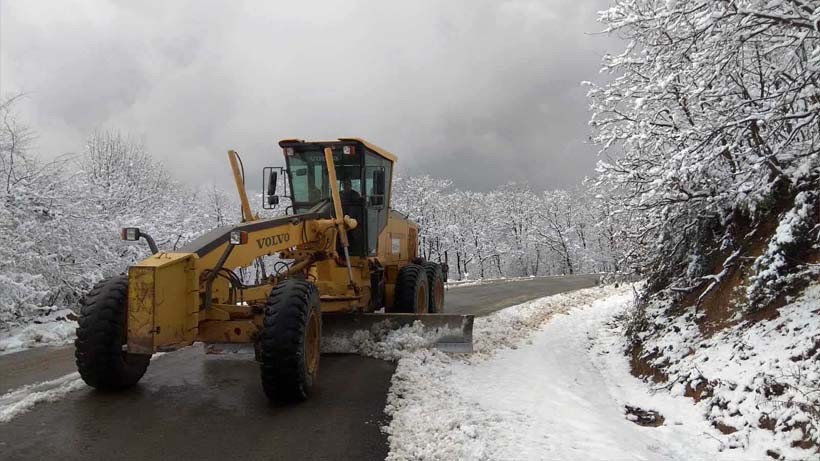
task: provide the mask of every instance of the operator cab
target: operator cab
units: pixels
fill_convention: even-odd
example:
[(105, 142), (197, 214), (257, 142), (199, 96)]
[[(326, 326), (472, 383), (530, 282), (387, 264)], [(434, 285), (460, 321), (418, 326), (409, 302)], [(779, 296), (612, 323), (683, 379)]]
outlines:
[[(363, 140), (354, 138), (344, 138), (337, 141), (319, 142), (307, 142), (299, 140), (282, 140), (279, 144), (283, 149), (286, 162), (285, 176), (288, 180), (291, 205), (295, 214), (302, 214), (310, 212), (333, 213), (331, 187), (336, 187), (340, 195), (343, 212), (358, 221), (358, 226), (349, 233), (350, 255), (359, 257), (376, 256), (378, 237), (387, 224), (389, 210), (392, 167), (396, 157), (384, 150)], [(337, 184), (330, 184), (324, 150), (329, 147), (332, 151), (336, 170)], [(266, 203), (270, 203), (271, 189), (265, 188), (269, 197)]]

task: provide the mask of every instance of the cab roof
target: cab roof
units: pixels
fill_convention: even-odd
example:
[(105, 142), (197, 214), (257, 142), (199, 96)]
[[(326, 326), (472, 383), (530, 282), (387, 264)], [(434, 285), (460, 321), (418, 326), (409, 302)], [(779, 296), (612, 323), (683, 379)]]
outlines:
[(397, 163), (397, 157), (390, 152), (361, 138), (339, 138), (338, 141), (307, 141), (293, 138), (291, 139), (283, 139), (279, 141), (280, 148), (281, 147), (291, 146), (295, 144), (313, 144), (328, 147), (341, 144), (354, 142), (362, 144), (368, 149), (394, 163)]

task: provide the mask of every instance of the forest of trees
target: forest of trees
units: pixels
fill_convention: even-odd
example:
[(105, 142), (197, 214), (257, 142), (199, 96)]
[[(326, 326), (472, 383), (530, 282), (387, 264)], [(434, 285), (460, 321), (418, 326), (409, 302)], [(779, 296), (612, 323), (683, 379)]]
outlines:
[(422, 176), (396, 179), (393, 207), (409, 214), (420, 226), (420, 255), (429, 260), (447, 262), (450, 267), (450, 277), (456, 279), (610, 272), (619, 272), (627, 250), (617, 237), (627, 218), (608, 212), (608, 201), (584, 186), (572, 191), (557, 190), (538, 191), (525, 184), (508, 183), (488, 193), (463, 191), (452, 188), (449, 180)]
[(15, 118), (12, 99), (0, 103), (0, 230), (0, 326), (24, 322), (59, 308), (74, 307), (85, 292), (101, 278), (122, 272), (128, 264), (147, 256), (149, 250), (143, 245), (126, 244), (119, 240), (119, 228), (131, 225), (148, 228), (162, 248), (172, 249), (206, 230), (238, 219), (239, 211), (231, 196), (215, 188), (196, 190), (173, 180), (163, 166), (147, 153), (141, 140), (117, 133), (101, 131), (90, 134), (81, 154), (64, 156), (49, 162), (41, 162), (31, 150), (35, 137), (35, 132)]

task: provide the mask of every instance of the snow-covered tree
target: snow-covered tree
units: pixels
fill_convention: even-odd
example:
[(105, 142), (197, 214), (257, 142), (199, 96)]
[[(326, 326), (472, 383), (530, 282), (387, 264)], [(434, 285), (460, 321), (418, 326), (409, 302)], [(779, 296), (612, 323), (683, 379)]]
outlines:
[(161, 248), (173, 250), (206, 231), (219, 225), (238, 221), (239, 211), (238, 201), (216, 189), (204, 194), (173, 181), (165, 168), (148, 154), (142, 143), (122, 134), (99, 131), (89, 137), (86, 149), (74, 159), (63, 158), (43, 165), (28, 152), (34, 134), (15, 119), (10, 102), (0, 104), (0, 172), (3, 182), (0, 192), (0, 324), (22, 323), (60, 308), (73, 307), (82, 295), (101, 278), (122, 272), (128, 265), (148, 256), (148, 249), (144, 244), (123, 242), (119, 238), (119, 228), (126, 226), (137, 226), (152, 234)]
[[(738, 254), (748, 232), (765, 233), (758, 224), (790, 211), (792, 229), (811, 229), (818, 224), (819, 204), (809, 193), (798, 204), (793, 200), (798, 194), (818, 189), (820, 134), (820, 73), (820, 8), (813, 2), (793, 0), (676, 1), (616, 0), (611, 8), (601, 13), (601, 22), (629, 43), (624, 53), (604, 57), (604, 68), (614, 76), (608, 84), (590, 89), (594, 114), (591, 124), (596, 131), (595, 141), (612, 157), (600, 163), (600, 183), (611, 190), (616, 207), (641, 213), (627, 234), (635, 247), (652, 248), (636, 260), (644, 270), (652, 269), (654, 288), (673, 285), (682, 291), (700, 290), (702, 298), (739, 263)], [(799, 259), (781, 258), (783, 262), (759, 277), (749, 292), (752, 305), (761, 305), (777, 293), (775, 280), (805, 269)], [(810, 248), (817, 243), (816, 234), (791, 232), (791, 245)], [(715, 269), (711, 263), (718, 256), (720, 260)]]

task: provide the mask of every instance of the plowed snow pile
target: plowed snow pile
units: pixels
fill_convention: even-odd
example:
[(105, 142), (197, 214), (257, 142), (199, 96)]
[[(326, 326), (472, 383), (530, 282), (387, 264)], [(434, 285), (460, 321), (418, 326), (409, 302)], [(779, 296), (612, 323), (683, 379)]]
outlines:
[[(618, 318), (634, 304), (632, 287), (600, 287), (545, 298), (506, 309), (487, 317), (477, 318), (474, 333), (476, 353), (470, 356), (449, 356), (435, 350), (419, 349), (402, 350), (384, 347), (399, 359), (385, 410), (393, 419), (384, 429), (390, 440), (390, 459), (493, 459), (553, 459), (568, 460), (673, 459), (677, 460), (756, 459), (766, 454), (726, 449), (725, 436), (708, 424), (690, 398), (672, 396), (665, 390), (653, 393), (649, 386), (631, 375), (624, 351), (626, 346)], [(625, 405), (658, 412), (666, 418), (658, 427), (645, 427), (631, 422), (636, 418), (625, 413)]]

